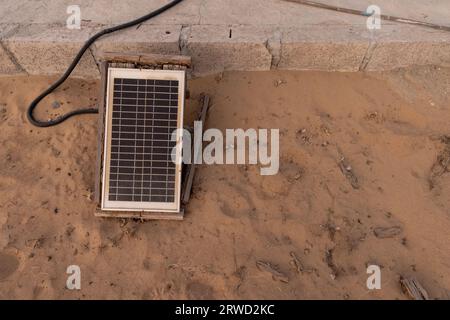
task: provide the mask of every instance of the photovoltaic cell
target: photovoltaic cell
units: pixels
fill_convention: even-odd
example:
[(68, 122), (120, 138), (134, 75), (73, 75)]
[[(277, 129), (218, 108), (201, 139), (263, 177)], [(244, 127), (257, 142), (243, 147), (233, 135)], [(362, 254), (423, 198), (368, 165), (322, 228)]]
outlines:
[(111, 141), (109, 163), (109, 184), (108, 201), (153, 202), (171, 203), (175, 201), (176, 189), (175, 183), (176, 167), (171, 158), (172, 149), (176, 146), (176, 141), (171, 140), (172, 134), (177, 128), (179, 97), (179, 80), (158, 80), (123, 78), (114, 78), (112, 96)]

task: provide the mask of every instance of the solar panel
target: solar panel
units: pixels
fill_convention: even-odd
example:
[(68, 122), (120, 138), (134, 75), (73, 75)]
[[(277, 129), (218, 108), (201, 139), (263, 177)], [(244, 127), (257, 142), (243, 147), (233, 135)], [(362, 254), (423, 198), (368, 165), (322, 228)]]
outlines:
[[(171, 139), (174, 131), (183, 127), (183, 117), (185, 82), (185, 71), (114, 68), (108, 68), (108, 75), (106, 105), (105, 134), (102, 193), (102, 210), (143, 211), (176, 212), (180, 211), (181, 161), (181, 135), (176, 136), (176, 140)], [(172, 158), (172, 152), (175, 156), (175, 163)]]

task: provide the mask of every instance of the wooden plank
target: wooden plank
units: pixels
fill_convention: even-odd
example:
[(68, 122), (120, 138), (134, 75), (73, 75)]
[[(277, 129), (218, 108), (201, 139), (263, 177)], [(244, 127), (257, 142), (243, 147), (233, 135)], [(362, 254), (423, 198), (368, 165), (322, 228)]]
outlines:
[(103, 52), (99, 54), (99, 59), (102, 61), (114, 62), (119, 63), (133, 63), (141, 65), (167, 65), (167, 64), (184, 66), (189, 68), (191, 65), (191, 57), (187, 56), (177, 55), (162, 55), (158, 54), (138, 53), (130, 53), (108, 52)]
[(100, 204), (101, 198), (101, 191), (102, 171), (103, 149), (103, 145), (104, 141), (103, 137), (104, 133), (104, 120), (105, 100), (106, 88), (107, 84), (107, 80), (108, 62), (101, 62), (100, 70), (101, 76), (99, 101), (98, 110), (99, 108), (98, 124), (97, 147), (97, 162), (95, 170), (95, 178), (94, 201), (98, 204)]
[(130, 218), (148, 220), (175, 220), (180, 221), (184, 219), (184, 209), (177, 213), (169, 213), (147, 212), (120, 212), (116, 211), (116, 212), (103, 211), (97, 208), (95, 215), (96, 217), (113, 218)]
[(277, 269), (277, 267), (268, 262), (264, 261), (256, 261), (256, 265), (259, 270), (271, 274), (273, 279), (276, 280), (286, 283), (290, 282), (289, 281), (289, 277)]
[[(191, 151), (192, 163), (188, 165), (188, 171), (182, 197), (182, 204), (186, 204), (189, 202), (192, 190), (193, 181), (195, 173), (196, 167), (195, 160), (198, 156), (198, 153), (202, 151), (201, 148), (197, 152), (197, 156), (195, 153), (194, 144), (192, 140), (192, 147)], [(202, 97), (203, 103), (201, 112), (199, 116), (199, 121), (201, 121), (203, 127), (206, 120), (207, 112), (209, 107), (210, 97), (206, 95)]]
[(400, 282), (403, 291), (410, 299), (417, 300), (430, 300), (427, 292), (417, 279), (413, 278), (407, 278), (401, 277)]

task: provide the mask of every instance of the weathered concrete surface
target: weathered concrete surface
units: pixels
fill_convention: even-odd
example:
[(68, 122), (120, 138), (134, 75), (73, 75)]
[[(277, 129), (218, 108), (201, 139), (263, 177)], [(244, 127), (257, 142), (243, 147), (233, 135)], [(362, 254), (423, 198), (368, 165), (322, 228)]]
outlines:
[[(223, 25), (237, 24), (242, 25), (266, 25), (289, 26), (315, 25), (330, 22), (345, 24), (365, 23), (366, 20), (339, 13), (301, 6), (280, 0), (186, 0), (173, 10), (146, 23), (160, 25), (168, 24), (183, 25), (208, 24)], [(0, 8), (0, 22), (6, 24), (16, 23), (23, 24), (65, 24), (67, 16), (66, 10), (69, 5), (78, 4), (82, 12), (82, 18), (85, 24), (91, 23), (100, 25), (117, 24), (137, 17), (168, 2), (168, 0), (41, 0), (18, 0), (14, 1), (2, 1)], [(363, 11), (371, 4), (376, 4), (382, 9), (382, 13), (433, 23), (449, 25), (450, 7), (449, 1), (445, 0), (329, 0), (315, 0), (319, 2), (357, 9)]]
[[(423, 28), (419, 28), (412, 26), (395, 26), (391, 25), (385, 27), (374, 35), (371, 46), (373, 51), (369, 53), (367, 70), (381, 70), (411, 66), (412, 65), (429, 65), (450, 66), (450, 32), (441, 32), (430, 29)], [(407, 41), (409, 36), (414, 36), (414, 41)]]
[(142, 26), (132, 28), (116, 34), (108, 35), (96, 42), (93, 46), (94, 55), (98, 55), (102, 51), (140, 52), (147, 53), (174, 54), (178, 54), (180, 52), (179, 43), (182, 26), (176, 25), (158, 25), (154, 26), (146, 25), (140, 25)]
[[(21, 28), (15, 33), (2, 41), (3, 45), (13, 54), (16, 60), (25, 71), (30, 74), (59, 74), (65, 71), (77, 53), (80, 48), (92, 32), (92, 30), (85, 29), (78, 32), (74, 32), (64, 27), (55, 27), (49, 28), (45, 25), (29, 25)], [(83, 77), (99, 77), (97, 64), (90, 50), (83, 56), (73, 75)]]
[(303, 29), (303, 32), (298, 32), (298, 29), (294, 29), (283, 32), (281, 44), (281, 56), (278, 68), (282, 69), (301, 70), (352, 71), (358, 71), (369, 46), (368, 38), (358, 32), (353, 31), (351, 28), (343, 26), (335, 27), (332, 32), (326, 27), (319, 26), (315, 27), (309, 27)]
[(332, 5), (357, 9), (363, 11), (371, 5), (376, 5), (380, 7), (382, 14), (401, 17), (431, 23), (450, 26), (450, 5), (448, 0), (423, 0), (419, 1), (405, 0), (355, 0), (318, 0), (316, 1)]
[[(365, 70), (383, 70), (425, 64), (449, 65), (449, 32), (431, 30), (421, 27), (382, 22), (382, 29), (371, 32), (366, 28), (367, 18), (305, 6), (280, 0), (187, 0), (164, 14), (137, 27), (108, 36), (93, 45), (73, 75), (98, 77), (98, 54), (102, 51), (140, 51), (153, 53), (188, 54), (193, 57), (195, 76), (227, 70), (267, 70), (271, 68), (350, 71)], [(82, 30), (70, 30), (65, 27), (68, 6), (74, 3), (70, 0), (18, 0), (0, 3), (0, 74), (24, 71), (33, 74), (54, 74), (63, 72), (87, 38), (96, 31), (140, 16), (168, 2), (168, 0), (77, 0), (81, 10)], [(382, 13), (434, 23), (450, 25), (450, 0), (378, 0), (377, 5), (381, 7)], [(373, 2), (366, 0), (319, 0), (325, 3), (364, 10)]]
[(0, 74), (15, 74), (20, 72), (20, 68), (19, 66), (14, 64), (9, 53), (4, 47), (0, 46)]
[(190, 27), (186, 32), (187, 36), (182, 42), (182, 54), (191, 55), (194, 67), (193, 71), (197, 75), (220, 72), (226, 70), (270, 70), (272, 62), (272, 56), (267, 47), (268, 32), (263, 29), (249, 26), (228, 27), (222, 26), (205, 26), (200, 25)]
[(23, 72), (21, 66), (15, 61), (15, 57), (13, 55), (6, 47), (3, 43), (2, 40), (12, 32), (19, 26), (15, 25), (8, 25), (2, 30), (0, 30), (0, 74), (17, 74)]

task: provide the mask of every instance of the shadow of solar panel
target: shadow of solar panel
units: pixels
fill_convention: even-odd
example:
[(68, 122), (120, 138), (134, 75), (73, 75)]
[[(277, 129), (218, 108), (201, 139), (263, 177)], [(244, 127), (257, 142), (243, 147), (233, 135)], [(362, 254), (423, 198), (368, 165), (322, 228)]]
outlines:
[(105, 143), (103, 173), (102, 210), (110, 210), (176, 212), (180, 210), (181, 160), (181, 134), (173, 134), (183, 127), (183, 117), (185, 82), (185, 76), (184, 71), (163, 70), (147, 70), (116, 68), (109, 68), (108, 73), (107, 98), (105, 128)]

